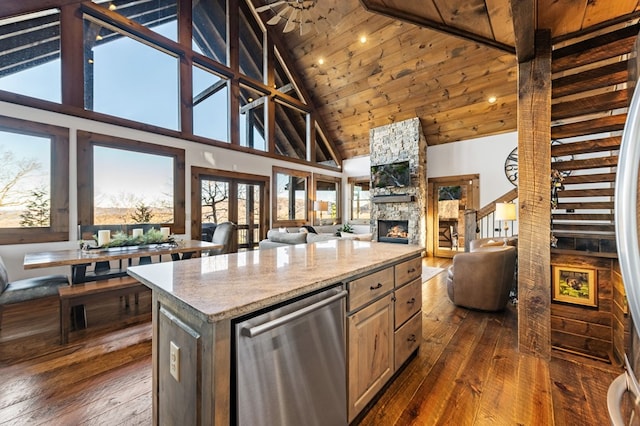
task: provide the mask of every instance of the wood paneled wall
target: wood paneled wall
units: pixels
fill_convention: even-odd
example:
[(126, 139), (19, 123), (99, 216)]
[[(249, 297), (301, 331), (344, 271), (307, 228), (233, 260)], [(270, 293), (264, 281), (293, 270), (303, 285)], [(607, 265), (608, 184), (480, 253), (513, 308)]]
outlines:
[(612, 259), (592, 256), (583, 256), (559, 254), (552, 254), (551, 261), (551, 266), (568, 266), (595, 270), (597, 293), (597, 307), (587, 307), (575, 304), (552, 302), (551, 307), (551, 339), (553, 348), (570, 352), (577, 353), (608, 362), (613, 350), (613, 304)]
[(614, 360), (619, 364), (623, 364), (625, 352), (629, 354), (631, 338), (630, 334), (631, 330), (631, 320), (628, 311), (627, 301), (618, 260), (613, 260), (611, 278), (613, 299), (612, 310), (612, 339)]

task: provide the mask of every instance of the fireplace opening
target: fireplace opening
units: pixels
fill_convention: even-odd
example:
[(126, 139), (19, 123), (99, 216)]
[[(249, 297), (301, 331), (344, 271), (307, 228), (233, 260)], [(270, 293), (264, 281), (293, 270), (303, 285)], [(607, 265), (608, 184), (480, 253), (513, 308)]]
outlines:
[(387, 242), (404, 244), (408, 244), (409, 239), (408, 230), (408, 221), (396, 220), (378, 220), (378, 242)]

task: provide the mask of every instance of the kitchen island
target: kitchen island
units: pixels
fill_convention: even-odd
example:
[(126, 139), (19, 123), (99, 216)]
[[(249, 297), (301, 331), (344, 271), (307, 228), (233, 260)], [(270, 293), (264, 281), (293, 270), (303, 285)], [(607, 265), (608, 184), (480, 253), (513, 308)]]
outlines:
[[(345, 240), (334, 240), (325, 242), (199, 258), (183, 261), (131, 267), (127, 272), (153, 290), (153, 424), (206, 424), (227, 425), (238, 420), (232, 412), (235, 396), (231, 392), (234, 363), (234, 320), (330, 287), (341, 286), (350, 292), (344, 315), (351, 334), (362, 333), (366, 328), (358, 328), (358, 322), (364, 317), (375, 318), (376, 330), (390, 345), (382, 350), (377, 346), (371, 356), (377, 364), (382, 364), (379, 378), (357, 379), (358, 371), (351, 359), (355, 348), (348, 344), (347, 350), (349, 401), (349, 422), (397, 370), (399, 358), (393, 353), (408, 357), (417, 347), (416, 330), (420, 321), (420, 286), (421, 250), (419, 246)], [(407, 293), (410, 310), (401, 320), (395, 319), (393, 303), (401, 292)], [(394, 345), (394, 336), (405, 336), (404, 328), (411, 332), (408, 349)], [(355, 357), (363, 357), (361, 349)], [(367, 392), (358, 391), (364, 385)], [(349, 321), (353, 316), (354, 327)]]

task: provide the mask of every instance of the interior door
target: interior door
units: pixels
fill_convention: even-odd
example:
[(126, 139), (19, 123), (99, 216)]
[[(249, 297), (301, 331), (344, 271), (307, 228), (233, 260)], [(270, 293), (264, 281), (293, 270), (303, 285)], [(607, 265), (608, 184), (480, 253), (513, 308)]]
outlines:
[(428, 231), (431, 238), (434, 257), (451, 257), (458, 252), (464, 251), (465, 243), (464, 237), (465, 223), (465, 209), (478, 209), (478, 199), (479, 175), (466, 175), (429, 179), (429, 196), (432, 221)]

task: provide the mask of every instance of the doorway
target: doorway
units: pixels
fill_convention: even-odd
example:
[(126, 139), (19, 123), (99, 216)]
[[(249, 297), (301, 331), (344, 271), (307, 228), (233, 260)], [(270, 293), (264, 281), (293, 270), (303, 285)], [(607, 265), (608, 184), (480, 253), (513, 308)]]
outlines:
[(476, 211), (479, 207), (479, 174), (472, 175), (464, 175), (432, 178), (428, 178), (429, 217), (433, 218), (427, 222), (427, 229), (430, 252), (436, 257), (453, 257), (456, 253), (465, 251), (465, 210), (471, 209)]
[(268, 198), (269, 177), (202, 168), (192, 167), (192, 197), (191, 201), (192, 219), (191, 234), (202, 239), (210, 239), (216, 224), (228, 221), (237, 224), (237, 245), (239, 251), (257, 249), (259, 240), (265, 237), (268, 220), (266, 207)]

